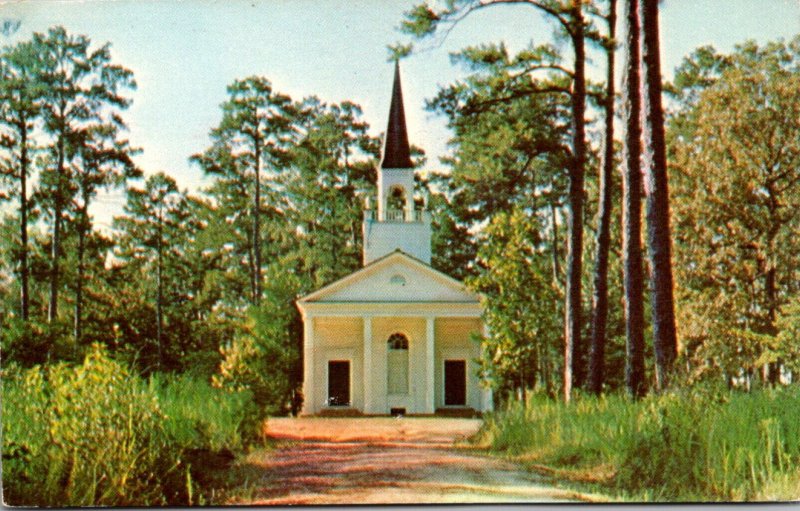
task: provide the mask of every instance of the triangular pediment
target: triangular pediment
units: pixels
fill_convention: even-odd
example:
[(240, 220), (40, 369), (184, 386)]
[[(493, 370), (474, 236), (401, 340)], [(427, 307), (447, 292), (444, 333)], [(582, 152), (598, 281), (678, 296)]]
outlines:
[(300, 299), (298, 303), (325, 302), (342, 302), (367, 303), (396, 302), (400, 303), (419, 302), (479, 303), (479, 297), (465, 287), (463, 283), (400, 251), (396, 251), (323, 288)]

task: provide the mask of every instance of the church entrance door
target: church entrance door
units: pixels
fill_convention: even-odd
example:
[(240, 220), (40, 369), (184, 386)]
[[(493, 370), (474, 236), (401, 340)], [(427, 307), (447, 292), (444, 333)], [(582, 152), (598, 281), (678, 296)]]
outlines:
[(466, 364), (464, 360), (446, 360), (444, 370), (445, 390), (444, 402), (445, 406), (465, 406), (466, 402)]
[(350, 361), (329, 361), (328, 366), (328, 406), (350, 406)]

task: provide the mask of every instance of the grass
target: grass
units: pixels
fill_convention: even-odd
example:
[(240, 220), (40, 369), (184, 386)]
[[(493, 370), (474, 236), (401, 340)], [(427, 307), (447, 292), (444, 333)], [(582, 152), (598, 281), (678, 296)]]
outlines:
[(498, 452), (517, 458), (533, 469), (613, 495), (622, 500), (657, 502), (791, 500), (800, 496), (800, 387), (761, 390), (750, 394), (702, 389), (687, 389), (634, 402), (625, 396), (581, 397), (568, 405), (535, 395), (525, 405), (515, 402), (488, 418), (475, 440)]
[(6, 504), (30, 506), (123, 506), (190, 505), (209, 502), (219, 486), (233, 483), (220, 476), (254, 437), (257, 415), (247, 392), (232, 392), (214, 388), (207, 382), (191, 377), (154, 377), (146, 381), (106, 355), (98, 346), (80, 366), (61, 364), (24, 370), (4, 367), (2, 377), (3, 475), (4, 496)]

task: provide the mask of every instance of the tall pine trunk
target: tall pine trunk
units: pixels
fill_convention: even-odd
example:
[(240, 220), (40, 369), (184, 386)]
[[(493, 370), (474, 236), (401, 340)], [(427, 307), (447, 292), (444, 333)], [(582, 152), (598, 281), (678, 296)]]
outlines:
[(558, 227), (555, 202), (550, 201), (550, 207), (552, 230), (551, 254), (552, 256), (552, 280), (555, 288), (560, 288), (561, 284), (560, 277), (561, 279), (561, 273), (558, 249), (559, 240)]
[(585, 153), (586, 149), (585, 134), (586, 83), (585, 78), (585, 30), (582, 9), (583, 0), (573, 0), (571, 37), (574, 51), (574, 67), (573, 90), (571, 96), (572, 124), (572, 157), (569, 172), (569, 188), (567, 221), (569, 234), (568, 238), (565, 303), (565, 357), (563, 381), (564, 401), (570, 401), (573, 384), (580, 387), (585, 376), (585, 351), (581, 336), (582, 314), (581, 288), (583, 239), (583, 205)]
[(88, 193), (84, 189), (83, 198), (83, 204), (79, 211), (78, 242), (78, 268), (76, 287), (76, 292), (74, 308), (73, 331), (76, 354), (82, 339), (82, 320), (83, 298), (83, 284), (85, 276), (85, 266), (84, 262), (85, 256), (85, 240), (89, 227), (88, 202)]
[[(61, 129), (58, 135), (57, 148), (57, 169), (53, 222), (54, 222), (51, 243), (51, 257), (50, 280), (48, 315), (48, 322), (52, 323), (57, 320), (58, 308), (58, 294), (59, 290), (61, 242), (62, 233), (61, 232), (63, 208), (63, 202), (64, 187), (62, 182), (65, 178), (64, 171), (65, 147), (65, 139), (66, 135), (63, 123)], [(64, 113), (65, 107), (62, 105), (60, 118), (62, 123), (64, 122)]]
[(626, 21), (626, 61), (622, 84), (623, 106), (622, 112), (625, 135), (623, 151), (623, 254), (624, 273), (626, 334), (626, 386), (632, 395), (638, 397), (645, 393), (644, 354), (643, 272), (641, 242), (641, 130), (640, 62), (639, 39), (640, 35), (638, 5), (639, 0), (624, 0), (624, 14)]
[(643, 40), (643, 97), (645, 148), (644, 152), (647, 234), (647, 239), (650, 269), (650, 281), (652, 308), (652, 316), (657, 388), (662, 391), (669, 385), (669, 380), (677, 354), (677, 344), (674, 308), (668, 185), (662, 93), (659, 39), (658, 0), (641, 0)]
[(260, 172), (261, 146), (259, 137), (254, 137), (254, 146), (255, 185), (253, 211), (253, 219), (254, 217), (253, 227), (254, 265), (252, 278), (253, 280), (253, 304), (258, 306), (260, 302), (261, 292), (261, 258), (260, 235)]
[(158, 359), (158, 369), (161, 370), (163, 366), (163, 209), (163, 199), (161, 204), (159, 204), (157, 239), (157, 273), (156, 277), (157, 283), (157, 305), (156, 309), (157, 323), (157, 337)]
[(27, 125), (27, 119), (23, 117), (20, 124), (20, 168), (19, 172), (20, 188), (20, 238), (21, 242), (20, 263), (19, 273), (21, 286), (20, 291), (20, 311), (23, 321), (28, 321), (29, 317), (29, 276), (28, 253), (28, 210), (27, 185), (28, 160), (27, 143), (28, 134)]
[(609, 10), (607, 18), (608, 28), (608, 40), (606, 44), (607, 64), (607, 82), (604, 108), (605, 122), (605, 138), (599, 189), (598, 225), (595, 260), (593, 305), (592, 312), (589, 369), (587, 387), (590, 392), (597, 394), (601, 392), (604, 380), (606, 332), (608, 311), (608, 276), (611, 214), (613, 209), (612, 200), (612, 191), (614, 160), (614, 127), (615, 75), (616, 0), (609, 0)]

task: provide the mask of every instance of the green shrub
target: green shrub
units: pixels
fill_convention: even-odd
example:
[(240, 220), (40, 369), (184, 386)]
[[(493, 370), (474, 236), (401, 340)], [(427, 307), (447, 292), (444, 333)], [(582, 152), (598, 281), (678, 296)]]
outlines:
[(177, 467), (176, 457), (168, 455), (170, 447), (162, 431), (163, 417), (155, 395), (123, 366), (108, 358), (102, 349), (96, 347), (82, 365), (73, 368), (62, 363), (45, 369), (37, 367), (14, 374), (4, 375), (3, 425), (4, 447), (16, 449), (22, 455), (8, 459), (4, 465), (4, 483), (9, 504), (65, 506), (97, 505), (156, 504), (164, 502), (160, 486)]
[(146, 382), (109, 357), (101, 346), (96, 345), (80, 366), (62, 364), (28, 369), (3, 368), (3, 483), (6, 502), (13, 505), (70, 506), (134, 506), (192, 504), (195, 491), (189, 460), (207, 460), (213, 455), (224, 452), (223, 460), (232, 461), (233, 453), (243, 448), (242, 432), (253, 427), (251, 404), (247, 393), (233, 393), (211, 388), (210, 384), (186, 377), (174, 379), (155, 378)]
[(199, 449), (208, 449), (212, 451), (239, 451), (258, 435), (258, 414), (250, 392), (245, 390), (237, 391), (215, 388), (207, 381), (185, 375), (171, 378), (155, 376), (151, 378), (150, 385), (158, 395), (162, 411), (168, 419), (164, 424), (168, 436), (184, 448)]

